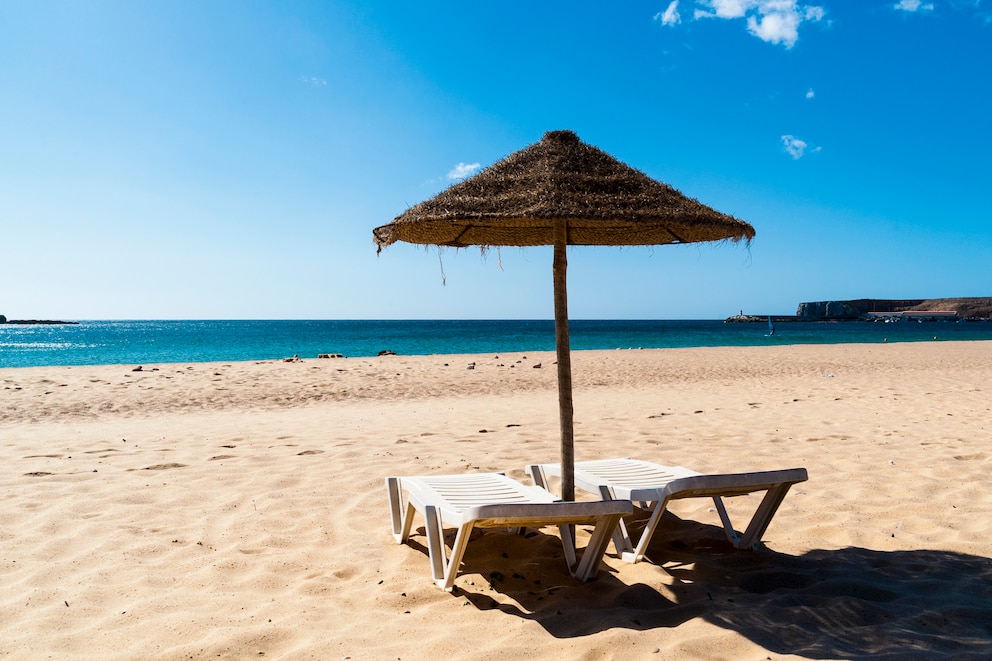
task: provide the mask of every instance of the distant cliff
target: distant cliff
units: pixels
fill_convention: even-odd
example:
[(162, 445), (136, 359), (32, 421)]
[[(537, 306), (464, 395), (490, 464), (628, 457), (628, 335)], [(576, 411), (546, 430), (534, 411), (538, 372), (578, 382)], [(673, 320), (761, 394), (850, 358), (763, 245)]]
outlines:
[(799, 304), (796, 315), (798, 320), (804, 321), (860, 319), (866, 317), (871, 313), (891, 313), (929, 311), (956, 312), (960, 319), (992, 319), (992, 297), (979, 298), (904, 299), (863, 299), (839, 301), (805, 302)]

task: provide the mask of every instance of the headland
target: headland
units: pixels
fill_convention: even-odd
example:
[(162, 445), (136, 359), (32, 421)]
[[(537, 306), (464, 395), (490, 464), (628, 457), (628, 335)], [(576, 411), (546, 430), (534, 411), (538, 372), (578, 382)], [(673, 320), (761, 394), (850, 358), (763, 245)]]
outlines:
[(972, 297), (967, 298), (909, 299), (864, 299), (805, 302), (799, 304), (795, 315), (744, 314), (743, 310), (738, 314), (725, 319), (726, 322), (764, 322), (769, 319), (773, 322), (806, 321), (896, 321), (903, 320), (926, 321), (992, 320), (992, 297)]

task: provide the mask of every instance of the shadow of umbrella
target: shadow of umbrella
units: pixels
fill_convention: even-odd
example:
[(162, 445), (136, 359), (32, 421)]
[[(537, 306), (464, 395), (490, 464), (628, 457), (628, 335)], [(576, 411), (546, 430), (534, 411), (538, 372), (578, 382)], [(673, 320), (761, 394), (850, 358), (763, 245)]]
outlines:
[[(648, 556), (661, 566), (644, 567), (668, 575), (666, 595), (643, 583), (628, 585), (620, 581), (629, 565), (602, 575), (597, 583), (585, 584), (563, 581), (560, 586), (533, 585), (524, 571), (511, 575), (529, 552), (526, 545), (506, 549), (503, 565), (492, 571), (494, 549), (479, 548), (485, 554), (475, 571), (498, 573), (490, 585), (455, 592), (481, 610), (494, 610), (537, 622), (555, 638), (569, 638), (617, 629), (644, 631), (677, 627), (697, 617), (741, 636), (774, 653), (796, 655), (814, 659), (875, 659), (891, 660), (947, 658), (985, 660), (992, 658), (992, 558), (939, 550), (880, 551), (855, 547), (832, 550), (814, 550), (796, 557), (766, 549), (742, 554), (727, 541), (719, 527), (668, 517), (663, 535), (655, 536)], [(548, 534), (544, 551), (553, 551), (559, 540)]]
[(572, 131), (547, 132), (541, 141), (503, 159), (474, 176), (407, 210), (388, 224), (372, 230), (379, 250), (397, 241), (451, 247), (527, 246), (550, 245), (554, 246), (553, 281), (560, 420), (563, 500), (574, 500), (573, 414), (566, 281), (566, 246), (571, 245), (627, 246), (752, 239), (756, 233), (749, 224), (706, 206), (624, 164), (595, 147), (582, 143)]
[[(992, 659), (992, 559), (940, 550), (881, 551), (852, 547), (838, 550), (815, 550), (798, 557), (758, 552), (747, 566), (736, 566), (720, 589), (721, 607), (710, 609), (703, 617), (712, 623), (737, 631), (769, 650), (823, 659), (906, 659), (921, 658)], [(696, 578), (719, 567), (720, 563), (704, 564), (696, 570), (674, 573), (678, 578)]]

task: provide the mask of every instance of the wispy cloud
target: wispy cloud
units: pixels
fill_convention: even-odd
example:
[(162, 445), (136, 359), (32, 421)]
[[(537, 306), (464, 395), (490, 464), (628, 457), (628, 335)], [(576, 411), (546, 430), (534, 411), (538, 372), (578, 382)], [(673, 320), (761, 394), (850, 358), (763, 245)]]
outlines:
[(654, 16), (654, 20), (660, 21), (663, 25), (672, 26), (681, 23), (681, 17), (678, 11), (679, 0), (673, 0), (664, 12), (660, 12)]
[(914, 13), (920, 11), (933, 11), (935, 6), (931, 3), (924, 3), (920, 0), (902, 0), (893, 6), (896, 10)]
[(795, 160), (801, 159), (808, 150), (812, 153), (817, 153), (821, 151), (821, 147), (817, 146), (811, 148), (807, 142), (792, 135), (782, 135), (781, 139), (783, 150)]
[(704, 10), (698, 9), (694, 12), (695, 18), (708, 17), (715, 17), (727, 19), (740, 18), (744, 17), (746, 13), (753, 5), (758, 4), (752, 0), (699, 0), (698, 4), (708, 8)]
[(467, 178), (480, 168), (480, 163), (477, 162), (470, 164), (459, 162), (452, 170), (448, 172), (447, 176), (449, 180), (463, 179)]
[[(768, 43), (783, 45), (790, 50), (798, 40), (800, 26), (806, 22), (818, 22), (825, 19), (826, 11), (823, 7), (812, 5), (800, 5), (797, 0), (696, 0), (697, 7), (692, 15), (695, 20), (715, 18), (731, 20), (744, 19), (747, 29), (751, 34)], [(915, 0), (901, 0), (906, 3)]]
[(813, 89), (811, 88), (806, 92), (805, 97), (807, 99), (812, 99), (815, 97), (815, 93)]
[(327, 80), (323, 78), (312, 76), (303, 76), (302, 81), (306, 84), (308, 84), (319, 87), (327, 87)]

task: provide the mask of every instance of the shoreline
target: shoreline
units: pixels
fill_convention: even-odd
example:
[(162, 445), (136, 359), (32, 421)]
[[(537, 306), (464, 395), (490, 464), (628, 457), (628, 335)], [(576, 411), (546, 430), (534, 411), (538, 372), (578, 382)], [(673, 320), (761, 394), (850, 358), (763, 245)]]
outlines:
[[(440, 398), (453, 394), (484, 398), (522, 392), (557, 391), (556, 353), (547, 351), (502, 354), (435, 354), (420, 356), (391, 355), (353, 358), (146, 364), (141, 366), (117, 365), (0, 368), (0, 391), (8, 395), (0, 401), (0, 420), (9, 421), (55, 417), (98, 417), (102, 414), (139, 415), (144, 407), (171, 414), (185, 409), (234, 411), (250, 402), (252, 407), (276, 409), (363, 400), (375, 402)], [(848, 368), (860, 375), (898, 371), (909, 373), (968, 368), (953, 356), (992, 354), (992, 341), (901, 342), (903, 343), (703, 347), (652, 349), (573, 350), (573, 391), (619, 388), (637, 389), (733, 379), (734, 369), (723, 373), (722, 364), (747, 363), (746, 379), (779, 378), (785, 368), (815, 376), (832, 373), (831, 365), (844, 363), (851, 354), (861, 355), (861, 363)], [(307, 382), (308, 387), (285, 386)]]
[[(305, 359), (324, 354), (338, 354), (355, 358), (375, 356), (386, 350), (402, 355), (429, 355), (518, 353), (555, 350), (553, 322), (515, 321), (499, 322), (457, 321), (453, 322), (368, 322), (179, 323), (166, 325), (128, 323), (64, 327), (12, 327), (0, 333), (0, 367), (166, 364), (180, 362), (239, 362), (284, 359), (297, 354)], [(616, 321), (602, 322), (577, 320), (572, 324), (571, 343), (574, 351), (705, 346), (779, 346), (789, 344), (875, 343), (913, 341), (955, 341), (992, 340), (992, 324), (972, 323), (937, 324), (867, 324), (858, 322), (798, 323), (779, 326), (774, 334), (760, 325), (726, 323), (719, 321)]]
[[(51, 369), (76, 369), (110, 367), (148, 371), (176, 365), (187, 366), (233, 365), (238, 364), (269, 364), (314, 361), (324, 362), (372, 360), (382, 358), (435, 358), (482, 357), (491, 358), (500, 354), (519, 356), (551, 354), (553, 360), (556, 351), (552, 349), (515, 350), (508, 351), (406, 354), (389, 351), (376, 355), (357, 355), (329, 354), (327, 358), (323, 354), (302, 356), (298, 354), (277, 358), (258, 358), (227, 360), (183, 361), (165, 362), (141, 361), (111, 363), (55, 364), (14, 366), (0, 366), (0, 372), (7, 370)], [(874, 346), (909, 344), (980, 343), (985, 342), (992, 343), (992, 339), (940, 339), (936, 336), (931, 339), (901, 339), (897, 337), (890, 341), (887, 337), (879, 341), (865, 342), (836, 342), (826, 343), (804, 342), (763, 344), (648, 347), (627, 347), (580, 349), (572, 348), (571, 355), (599, 352), (611, 353), (653, 351), (670, 351), (700, 349), (774, 349), (797, 347)], [(839, 322), (824, 321), (807, 323), (830, 324)]]

